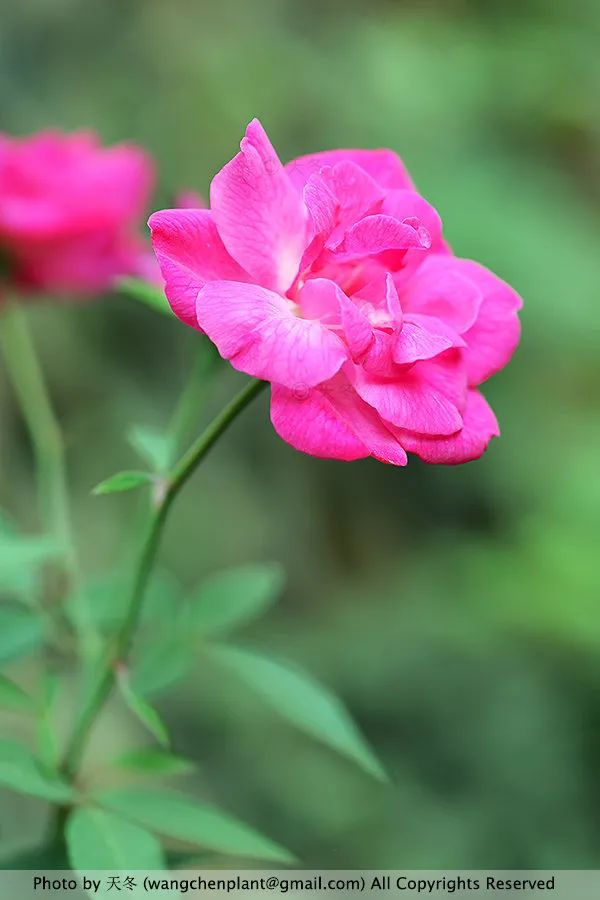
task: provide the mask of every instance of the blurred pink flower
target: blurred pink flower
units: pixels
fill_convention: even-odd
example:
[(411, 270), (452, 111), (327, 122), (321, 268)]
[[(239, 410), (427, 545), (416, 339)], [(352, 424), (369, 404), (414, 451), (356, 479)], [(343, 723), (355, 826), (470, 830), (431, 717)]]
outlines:
[(144, 243), (136, 233), (137, 224), (148, 201), (154, 178), (152, 162), (141, 149), (127, 144), (103, 149), (94, 134), (84, 133), (65, 134), (51, 131), (19, 139), (0, 134), (0, 253), (8, 270), (8, 280), (21, 289), (34, 291), (92, 293), (108, 288), (116, 276), (137, 271)]
[(407, 450), (432, 463), (460, 463), (479, 457), (498, 430), (494, 414), (477, 387), (507, 363), (519, 340), (519, 296), (511, 287), (479, 264), (453, 256), (443, 240), (438, 212), (417, 193), (400, 159), (390, 150), (337, 150), (306, 156), (283, 167), (258, 120), (249, 124), (239, 152), (211, 182), (211, 210), (163, 210), (149, 219), (153, 242), (172, 309), (182, 321), (206, 333), (235, 368), (272, 383), (271, 418), (277, 433), (298, 450), (321, 457), (351, 460), (369, 456), (404, 466)]

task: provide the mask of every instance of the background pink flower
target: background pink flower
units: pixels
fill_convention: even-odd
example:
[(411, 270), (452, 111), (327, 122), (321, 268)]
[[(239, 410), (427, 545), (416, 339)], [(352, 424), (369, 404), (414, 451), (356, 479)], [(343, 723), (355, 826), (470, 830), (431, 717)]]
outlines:
[(519, 295), (483, 266), (453, 256), (444, 242), (439, 214), (415, 190), (401, 161), (389, 150), (340, 150), (310, 155), (283, 167), (258, 120), (249, 124), (239, 152), (212, 180), (210, 210), (166, 210), (153, 214), (149, 223), (169, 302), (181, 321), (205, 332), (235, 368), (272, 383), (271, 419), (278, 434), (298, 450), (317, 456), (351, 460), (368, 456), (404, 466), (407, 450), (432, 463), (460, 463), (479, 457), (498, 430), (496, 418), (477, 387), (507, 363), (519, 340)]
[(86, 293), (107, 289), (115, 276), (136, 271), (143, 245), (136, 233), (137, 223), (148, 201), (154, 178), (152, 162), (140, 148), (126, 145), (103, 148), (92, 133), (63, 134), (58, 132), (45, 132), (26, 138), (16, 138), (0, 135), (0, 250), (9, 279), (21, 288), (33, 290)]

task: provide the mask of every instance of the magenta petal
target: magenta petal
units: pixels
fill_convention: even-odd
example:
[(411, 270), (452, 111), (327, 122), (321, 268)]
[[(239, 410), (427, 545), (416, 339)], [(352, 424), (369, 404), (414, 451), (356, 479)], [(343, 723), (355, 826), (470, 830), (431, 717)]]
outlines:
[(413, 190), (394, 190), (387, 193), (382, 205), (381, 212), (402, 221), (408, 218), (416, 218), (425, 228), (429, 234), (431, 241), (430, 248), (436, 251), (442, 242), (442, 221), (436, 209), (417, 192)]
[(301, 189), (311, 176), (324, 166), (344, 162), (350, 162), (358, 166), (371, 176), (378, 185), (387, 189), (409, 189), (413, 187), (412, 182), (404, 165), (398, 156), (392, 151), (387, 149), (367, 150), (345, 150), (341, 149), (321, 152), (300, 157), (287, 164), (286, 168), (295, 185)]
[(459, 409), (464, 391), (461, 367), (441, 358), (418, 363), (406, 371), (398, 370), (394, 379), (374, 375), (362, 368), (348, 363), (344, 368), (357, 392), (369, 405), (373, 406), (385, 421), (397, 426), (421, 433), (435, 435), (453, 434), (463, 426)]
[(480, 287), (463, 266), (463, 261), (449, 255), (432, 254), (425, 259), (401, 294), (404, 310), (433, 316), (447, 323), (456, 331), (461, 334), (468, 330), (476, 320), (483, 298)]
[(445, 323), (435, 317), (415, 314), (407, 314), (404, 320), (402, 330), (396, 334), (393, 355), (394, 361), (398, 364), (404, 365), (413, 363), (417, 361), (430, 359), (451, 348), (466, 346), (465, 341)]
[(465, 355), (470, 385), (478, 385), (484, 381), (508, 363), (519, 342), (521, 330), (517, 312), (522, 306), (522, 299), (509, 285), (484, 267), (468, 260), (460, 260), (470, 277), (477, 282), (484, 297), (475, 322), (463, 335), (468, 346)]
[[(326, 167), (311, 177), (304, 190), (304, 195), (309, 211), (315, 202), (317, 212), (316, 221), (325, 233), (327, 247), (335, 247), (343, 237), (345, 231), (358, 220), (378, 206), (383, 198), (383, 192), (368, 174), (352, 162), (341, 162), (331, 167)], [(324, 214), (323, 198), (326, 198), (330, 206), (326, 217)]]
[(373, 329), (369, 321), (356, 305), (341, 289), (335, 282), (324, 278), (315, 278), (306, 282), (300, 294), (299, 304), (305, 317), (310, 318), (318, 318), (331, 324), (340, 323), (337, 327), (345, 338), (353, 358), (357, 358), (364, 354), (373, 340)]
[(307, 212), (301, 197), (284, 169), (260, 123), (255, 118), (249, 125), (241, 145), (241, 150), (214, 178), (211, 185), (211, 206), (219, 233), (229, 253), (261, 286), (284, 293), (290, 287), (298, 271), (299, 264), (307, 242)]
[(401, 365), (411, 364), (419, 360), (424, 360), (432, 358), (452, 347), (452, 341), (446, 335), (433, 333), (421, 325), (405, 320), (402, 330), (396, 335), (393, 353), (394, 362)]
[(230, 256), (220, 238), (210, 211), (203, 209), (171, 209), (154, 213), (149, 220), (153, 246), (165, 284), (165, 293), (174, 312), (185, 323), (197, 329), (196, 303), (198, 292), (205, 282), (215, 280), (247, 281), (248, 277), (244, 271)]
[(396, 465), (405, 465), (407, 460), (405, 452), (397, 439), (383, 423), (374, 410), (361, 401), (345, 378), (338, 376), (325, 384), (305, 391), (291, 391), (278, 385), (272, 385), (271, 417), (274, 428), (283, 439), (302, 452), (323, 458), (332, 458), (350, 461), (371, 455), (382, 461)]
[(419, 224), (417, 220), (403, 222), (386, 215), (371, 215), (365, 217), (350, 228), (334, 252), (335, 258), (341, 261), (357, 259), (389, 250), (406, 250), (412, 248), (427, 249), (430, 245), (430, 238), (426, 229)]
[(487, 447), (492, 437), (500, 435), (495, 415), (485, 399), (479, 391), (471, 389), (468, 393), (466, 406), (463, 415), (463, 428), (453, 436), (434, 438), (399, 430), (396, 433), (407, 450), (416, 454), (427, 463), (453, 465), (467, 462), (479, 458)]
[(332, 377), (348, 357), (348, 351), (341, 339), (320, 322), (299, 318), (294, 312), (292, 303), (275, 293), (255, 285), (225, 281), (207, 282), (199, 292), (197, 304), (198, 323), (216, 345), (223, 357), (229, 359), (234, 367), (253, 376), (278, 383), (290, 388), (311, 387)]

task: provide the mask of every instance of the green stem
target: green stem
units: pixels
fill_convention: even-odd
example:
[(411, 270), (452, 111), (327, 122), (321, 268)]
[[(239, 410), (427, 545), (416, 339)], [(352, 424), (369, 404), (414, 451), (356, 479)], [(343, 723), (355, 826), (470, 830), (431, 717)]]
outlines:
[(75, 776), (94, 723), (110, 692), (114, 680), (115, 668), (127, 655), (140, 616), (146, 587), (155, 561), (163, 529), (170, 507), (183, 486), (212, 447), (236, 417), (265, 386), (265, 382), (253, 380), (231, 401), (209, 425), (175, 466), (167, 477), (157, 485), (150, 518), (137, 563), (132, 586), (126, 606), (126, 615), (114, 643), (99, 666), (98, 674), (89, 691), (66, 752), (62, 769), (70, 779)]
[(167, 464), (172, 465), (190, 436), (198, 419), (207, 391), (207, 381), (217, 359), (213, 345), (205, 338), (201, 338), (197, 346), (189, 378), (181, 394), (169, 424), (167, 432), (169, 436), (170, 450), (171, 455)]
[(21, 305), (15, 302), (7, 302), (2, 312), (0, 327), (0, 343), (6, 363), (6, 368), (19, 402), (33, 444), (37, 473), (41, 520), (45, 530), (59, 541), (67, 558), (72, 559), (73, 549), (68, 508), (63, 444), (60, 428), (52, 407)]

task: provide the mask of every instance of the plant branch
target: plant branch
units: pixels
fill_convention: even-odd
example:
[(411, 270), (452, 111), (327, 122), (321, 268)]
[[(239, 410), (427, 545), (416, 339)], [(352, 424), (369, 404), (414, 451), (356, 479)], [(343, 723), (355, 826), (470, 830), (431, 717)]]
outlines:
[(59, 541), (66, 558), (72, 562), (73, 548), (68, 507), (63, 444), (60, 427), (52, 407), (21, 304), (9, 301), (4, 305), (0, 325), (0, 342), (5, 360), (8, 375), (18, 399), (32, 442), (34, 451), (40, 501), (40, 515), (44, 529)]
[(64, 758), (63, 771), (70, 779), (75, 776), (94, 723), (108, 696), (114, 681), (116, 666), (127, 657), (140, 615), (146, 588), (156, 557), (168, 511), (179, 492), (208, 452), (237, 416), (265, 386), (265, 381), (253, 380), (221, 411), (197, 439), (165, 479), (157, 484), (150, 518), (140, 551), (126, 608), (126, 615), (114, 642), (99, 665), (98, 673), (89, 691)]

